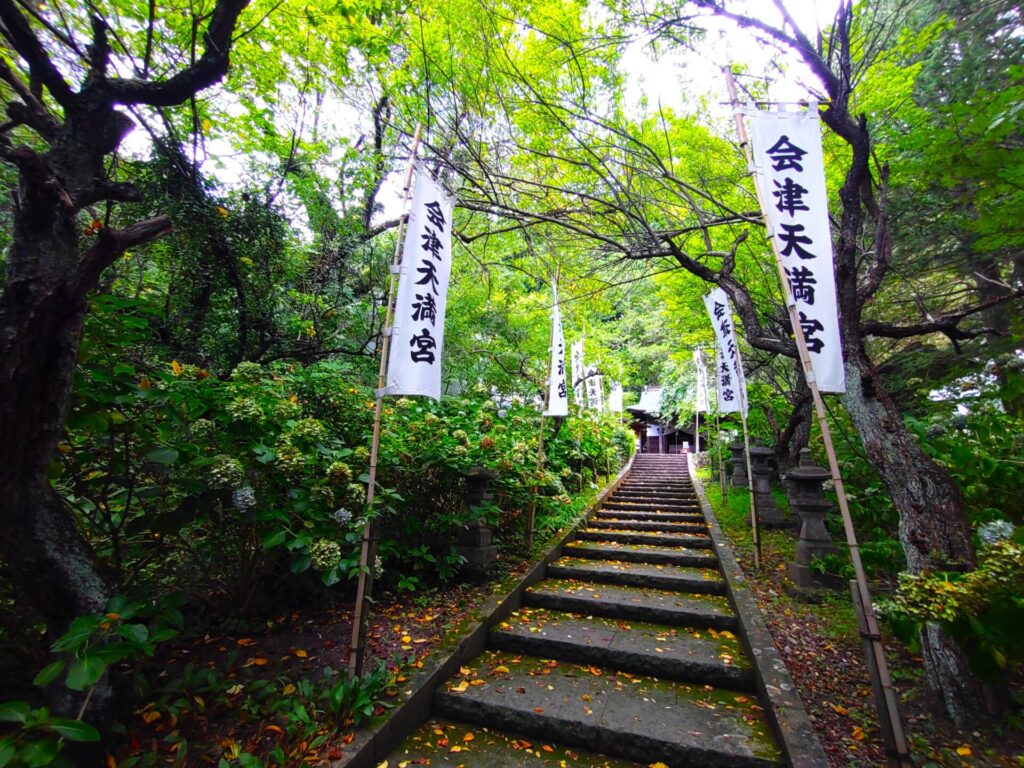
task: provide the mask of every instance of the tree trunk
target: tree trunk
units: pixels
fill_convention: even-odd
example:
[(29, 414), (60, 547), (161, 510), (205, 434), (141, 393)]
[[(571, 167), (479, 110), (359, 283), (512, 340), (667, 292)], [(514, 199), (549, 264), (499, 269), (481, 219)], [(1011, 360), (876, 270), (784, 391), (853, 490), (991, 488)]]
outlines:
[[(843, 402), (857, 429), (871, 465), (879, 474), (888, 489), (899, 515), (899, 537), (907, 559), (907, 571), (913, 574), (936, 570), (963, 571), (973, 568), (976, 563), (960, 491), (948, 474), (925, 454), (904, 424), (894, 404), (884, 391), (877, 375), (865, 353), (853, 354), (847, 344), (847, 388)], [(928, 624), (921, 634), (922, 653), (929, 682), (951, 718), (959, 725), (964, 726), (983, 716), (997, 714), (997, 699), (974, 673), (964, 652), (937, 624)]]
[[(53, 271), (40, 267), (31, 279), (15, 270), (0, 299), (0, 421), (4, 426), (4, 438), (0, 443), (0, 529), (0, 554), (10, 570), (14, 585), (44, 619), (51, 640), (62, 634), (76, 616), (102, 612), (110, 596), (109, 589), (96, 571), (93, 553), (79, 531), (72, 513), (50, 484), (47, 469), (56, 456), (56, 446), (62, 435), (68, 398), (74, 378), (78, 347), (86, 306), (83, 298), (69, 295)], [(85, 718), (103, 730), (114, 712), (114, 691), (106, 677), (92, 689)], [(52, 708), (63, 717), (79, 717), (85, 697), (56, 685), (49, 700)], [(31, 259), (21, 249), (41, 246), (31, 235), (31, 222), (18, 222), (10, 261), (23, 266)], [(55, 236), (43, 258), (34, 258), (37, 266), (51, 262), (57, 252), (75, 253), (78, 237), (59, 245), (59, 233), (75, 230), (59, 223), (49, 229)], [(30, 207), (19, 208), (19, 220), (31, 214)], [(98, 757), (88, 749), (82, 754), (86, 761)]]

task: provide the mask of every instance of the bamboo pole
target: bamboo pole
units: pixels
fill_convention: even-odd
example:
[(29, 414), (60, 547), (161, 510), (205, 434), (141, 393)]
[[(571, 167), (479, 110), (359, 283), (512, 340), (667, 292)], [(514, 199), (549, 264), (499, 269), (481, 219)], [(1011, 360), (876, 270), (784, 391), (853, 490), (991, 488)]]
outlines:
[(811, 392), (817, 418), (827, 456), (855, 576), (854, 582), (859, 594), (865, 629), (862, 633), (863, 640), (870, 642), (869, 667), (877, 672), (877, 684), (883, 695), (878, 704), (880, 720), (886, 721), (882, 732), (892, 736), (892, 743), (888, 745), (891, 763), (895, 765), (910, 765), (909, 752), (899, 711), (898, 696), (893, 687), (881, 639), (880, 627), (875, 613), (843, 482), (828, 422), (823, 399), (816, 380), (804, 332), (799, 321), (797, 307), (785, 272), (781, 254), (766, 213), (764, 193), (757, 180), (752, 150), (743, 118), (731, 69), (726, 69), (726, 76), (730, 100), (733, 106), (738, 135), (746, 157), (749, 172), (753, 177), (757, 195), (788, 310), (801, 363)]
[(744, 447), (749, 494), (751, 523), (754, 547), (754, 563), (756, 569), (760, 569), (761, 557), (761, 543), (759, 525), (757, 515), (750, 451), (749, 435), (747, 424), (747, 407), (745, 390), (746, 386), (745, 381), (738, 388), (740, 395), (740, 411), (744, 442)]
[(725, 476), (723, 455), (722, 450), (722, 440), (720, 420), (720, 415), (716, 407), (715, 419), (717, 448), (718, 454), (718, 467), (721, 498), (724, 504), (727, 499), (727, 485)]
[(397, 231), (396, 244), (391, 267), (384, 333), (381, 344), (381, 353), (371, 446), (368, 483), (365, 506), (366, 518), (363, 528), (359, 566), (359, 576), (351, 636), (348, 673), (349, 677), (362, 675), (365, 651), (368, 604), (372, 595), (374, 576), (373, 572), (379, 535), (379, 525), (373, 514), (372, 506), (374, 501), (383, 404), (383, 390), (385, 386), (390, 346), (390, 331), (393, 321), (395, 291), (402, 250), (404, 230), (407, 223), (410, 192), (417, 153), (421, 138), (422, 125), (418, 123), (414, 135), (409, 164), (402, 191), (402, 202), (404, 209)]
[[(535, 531), (537, 492), (538, 488), (536, 478), (531, 493), (530, 505), (527, 518), (527, 527), (525, 540), (528, 554), (532, 551)], [(536, 461), (535, 477), (539, 478), (544, 462), (544, 435), (547, 416), (542, 412), (538, 437), (538, 445)]]
[[(551, 387), (550, 374), (550, 357), (549, 355), (547, 385), (544, 397), (544, 410), (541, 417), (538, 439), (538, 447), (536, 465), (536, 474), (539, 476), (544, 463), (544, 435), (546, 423), (546, 412), (550, 407), (550, 391)], [(528, 554), (532, 549), (535, 532), (537, 487), (536, 482), (533, 487), (527, 519), (527, 527), (525, 539)], [(560, 277), (560, 263), (556, 268), (556, 272), (553, 283), (554, 289), (557, 296), (557, 287)], [(555, 339), (552, 333), (550, 353), (554, 352)], [(564, 333), (563, 335), (563, 367), (564, 363)]]

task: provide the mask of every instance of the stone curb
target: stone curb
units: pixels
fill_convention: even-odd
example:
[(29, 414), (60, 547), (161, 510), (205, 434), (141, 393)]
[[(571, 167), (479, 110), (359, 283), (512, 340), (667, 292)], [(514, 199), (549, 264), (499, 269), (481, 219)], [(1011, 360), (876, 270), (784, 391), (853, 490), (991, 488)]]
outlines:
[(781, 657), (753, 595), (706, 497), (702, 483), (696, 475), (691, 454), (688, 454), (688, 471), (709, 525), (709, 533), (719, 558), (720, 568), (728, 587), (728, 594), (739, 621), (740, 638), (749, 653), (757, 672), (757, 686), (763, 700), (768, 703), (767, 715), (773, 726), (788, 765), (792, 768), (826, 768), (830, 764), (799, 696), (792, 678)]
[(577, 532), (620, 484), (633, 465), (634, 453), (616, 477), (568, 530), (553, 537), (554, 544), (528, 568), (527, 573), (510, 592), (492, 594), (482, 604), (453, 649), (445, 655), (429, 655), (422, 668), (413, 676), (404, 692), (405, 699), (393, 709), (387, 719), (379, 724), (356, 732), (355, 740), (344, 748), (347, 756), (331, 764), (331, 768), (374, 768), (396, 747), (431, 715), (435, 690), (447, 679), (453, 676), (462, 665), (486, 650), (489, 631), (520, 607), (525, 590), (543, 579), (548, 565), (561, 556), (564, 545), (574, 540)]

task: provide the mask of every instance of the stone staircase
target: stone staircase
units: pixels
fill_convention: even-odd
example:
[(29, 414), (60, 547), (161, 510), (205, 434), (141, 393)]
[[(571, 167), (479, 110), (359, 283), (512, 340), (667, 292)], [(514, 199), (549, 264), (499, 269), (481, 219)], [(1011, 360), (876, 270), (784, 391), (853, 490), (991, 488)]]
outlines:
[(759, 696), (755, 669), (738, 637), (739, 626), (684, 456), (642, 454), (636, 457), (630, 472), (536, 584), (524, 591), (521, 607), (491, 631), (487, 651), (468, 662), (435, 692), (434, 717), (390, 754), (388, 766), (611, 766), (727, 766), (731, 768), (762, 768), (787, 764)]

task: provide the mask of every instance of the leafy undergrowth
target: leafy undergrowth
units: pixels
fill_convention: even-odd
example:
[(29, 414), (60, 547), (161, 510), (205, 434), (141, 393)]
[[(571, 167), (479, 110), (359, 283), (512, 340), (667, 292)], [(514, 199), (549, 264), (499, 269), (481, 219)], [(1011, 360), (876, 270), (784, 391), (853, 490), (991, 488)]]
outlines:
[(352, 615), (351, 604), (323, 611), (281, 615), (243, 634), (209, 634), (178, 644), (156, 659), (163, 669), (146, 702), (135, 711), (123, 746), (107, 762), (122, 768), (156, 765), (289, 766), (325, 764), (343, 757), (356, 729), (391, 708), (402, 686), (443, 638), (448, 627), (457, 625), (487, 592), (486, 586), (465, 584), (417, 596), (386, 596), (378, 602), (371, 620), (366, 674), (355, 684), (347, 682), (345, 673)]
[[(829, 758), (831, 768), (886, 765), (869, 678), (851, 604), (846, 591), (824, 593), (817, 603), (800, 602), (791, 596), (787, 568), (793, 557), (796, 539), (795, 531), (762, 531), (762, 566), (759, 572), (753, 568), (753, 544), (750, 529), (749, 498), (745, 489), (728, 490), (728, 505), (723, 505), (718, 483), (705, 480), (705, 492), (747, 578)], [(900, 692), (902, 711), (915, 764), (924, 768), (974, 766), (1024, 766), (1024, 720), (1020, 704), (1024, 699), (1024, 682), (1018, 672), (1010, 686), (1014, 705), (1003, 723), (972, 731), (958, 730), (939, 709), (927, 686), (922, 659), (897, 642), (886, 642), (886, 654), (895, 685)]]
[[(108, 765), (118, 768), (204, 765), (253, 767), (326, 765), (343, 758), (357, 731), (388, 712), (432, 650), (444, 651), (492, 591), (505, 591), (522, 576), (529, 563), (523, 547), (510, 547), (484, 582), (456, 584), (414, 594), (387, 594), (378, 601), (371, 616), (366, 674), (354, 683), (347, 682), (345, 673), (352, 618), (351, 602), (327, 610), (285, 613), (242, 632), (208, 634), (177, 643), (157, 656), (156, 665), (162, 669), (145, 702), (133, 714), (124, 745), (108, 758)], [(588, 488), (575, 499), (571, 508), (577, 518), (597, 494), (596, 488)], [(548, 543), (538, 539), (533, 552), (543, 551)]]

